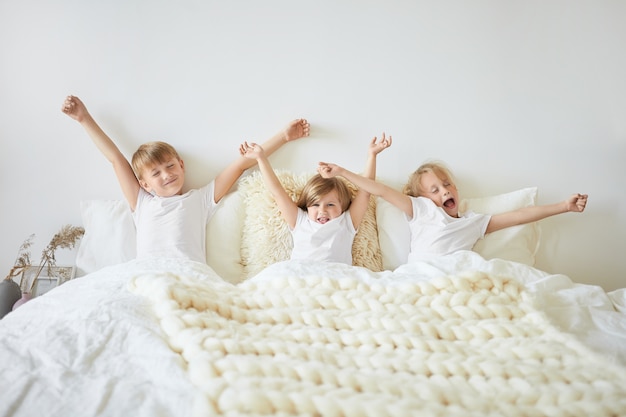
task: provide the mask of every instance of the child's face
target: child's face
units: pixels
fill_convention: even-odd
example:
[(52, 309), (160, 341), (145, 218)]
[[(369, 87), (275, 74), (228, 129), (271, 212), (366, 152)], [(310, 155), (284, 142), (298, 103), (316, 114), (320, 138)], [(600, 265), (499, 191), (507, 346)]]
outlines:
[(145, 167), (142, 173), (142, 179), (140, 182), (141, 186), (148, 192), (152, 192), (161, 197), (169, 197), (181, 194), (185, 178), (184, 167), (184, 162), (174, 157), (164, 162)]
[(312, 205), (307, 207), (307, 211), (309, 219), (315, 222), (322, 224), (326, 223), (329, 221), (338, 217), (342, 214), (341, 203), (339, 200), (337, 191), (334, 190), (323, 196)]
[(448, 178), (439, 178), (433, 171), (422, 174), (420, 182), (421, 188), (423, 192), (423, 196), (430, 199), (439, 207), (443, 208), (448, 215), (452, 217), (458, 217), (458, 210), (459, 200), (458, 191), (455, 185)]

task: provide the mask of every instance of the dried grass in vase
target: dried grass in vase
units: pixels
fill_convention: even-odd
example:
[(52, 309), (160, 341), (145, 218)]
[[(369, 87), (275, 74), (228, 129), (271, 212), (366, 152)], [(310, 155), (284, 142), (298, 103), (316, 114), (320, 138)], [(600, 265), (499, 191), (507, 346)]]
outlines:
[[(41, 260), (36, 272), (32, 278), (32, 280), (28, 286), (28, 293), (32, 293), (37, 280), (44, 268), (47, 268), (47, 272), (49, 276), (52, 276), (52, 268), (56, 266), (56, 260), (55, 253), (58, 248), (70, 249), (74, 248), (77, 242), (84, 234), (84, 228), (68, 225), (64, 225), (58, 233), (56, 233), (42, 252)], [(22, 280), (20, 280), (20, 287), (22, 287)], [(24, 279), (24, 275), (22, 275), (22, 279)]]
[(11, 280), (15, 277), (21, 274), (25, 270), (32, 265), (30, 255), (30, 246), (32, 246), (35, 234), (31, 234), (21, 245), (18, 251), (18, 254), (14, 265), (7, 276), (6, 275), (5, 280)]

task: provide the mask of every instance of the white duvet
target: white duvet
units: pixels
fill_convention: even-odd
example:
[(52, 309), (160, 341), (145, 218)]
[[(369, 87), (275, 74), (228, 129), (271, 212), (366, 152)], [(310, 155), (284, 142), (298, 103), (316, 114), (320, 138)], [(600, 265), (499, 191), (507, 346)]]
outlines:
[(128, 281), (145, 267), (181, 269), (179, 263), (139, 263), (132, 262), (101, 270), (81, 278), (75, 279), (25, 304), (0, 320), (0, 362), (2, 367), (0, 382), (0, 416), (47, 417), (132, 416), (148, 417), (189, 415), (194, 391), (185, 373), (182, 361), (166, 344), (147, 300), (127, 291)]
[[(108, 268), (69, 282), (21, 307), (0, 321), (0, 416), (185, 416), (206, 413), (230, 415), (320, 413), (326, 415), (356, 415), (363, 413), (398, 415), (417, 407), (442, 415), (472, 415), (464, 406), (472, 405), (475, 415), (500, 414), (509, 401), (526, 401), (507, 411), (509, 416), (535, 409), (538, 398), (532, 395), (532, 379), (498, 376), (526, 396), (505, 399), (480, 395), (470, 398), (466, 394), (482, 384), (475, 379), (471, 387), (460, 380), (475, 372), (482, 372), (484, 391), (503, 368), (513, 373), (518, 367), (507, 364), (511, 349), (502, 352), (499, 361), (472, 362), (465, 347), (440, 364), (441, 355), (429, 356), (427, 361), (401, 362), (410, 346), (441, 346), (415, 337), (393, 317), (378, 314), (383, 311), (406, 309), (406, 320), (423, 313), (424, 320), (415, 319), (415, 332), (458, 341), (498, 339), (501, 325), (476, 320), (507, 315), (527, 325), (527, 331), (561, 353), (554, 358), (561, 373), (574, 363), (581, 374), (580, 386), (545, 385), (543, 410), (567, 410), (573, 415), (610, 415), (615, 410), (626, 412), (624, 389), (626, 356), (626, 297), (623, 289), (607, 294), (600, 287), (574, 284), (564, 275), (551, 275), (524, 265), (500, 260), (486, 261), (471, 251), (380, 273), (343, 265), (284, 262), (273, 265), (255, 277), (237, 286), (223, 282), (207, 265), (173, 260), (136, 261)], [(435, 312), (446, 320), (444, 328), (425, 320)], [(424, 378), (421, 391), (405, 374), (413, 372)], [(213, 294), (194, 308), (192, 300), (203, 290)], [(387, 377), (374, 374), (380, 369), (400, 370), (400, 374)], [(414, 301), (397, 302), (386, 299), (393, 293)], [(430, 298), (435, 305), (420, 310), (419, 302)], [(488, 299), (486, 307), (470, 301), (477, 297)], [(524, 326), (515, 325), (504, 333), (518, 332)], [(473, 294), (484, 287), (492, 288), (486, 293)], [(422, 291), (421, 297), (402, 291)], [(556, 408), (549, 403), (572, 405)], [(215, 332), (207, 338), (206, 328)], [(353, 332), (337, 332), (345, 327)]]

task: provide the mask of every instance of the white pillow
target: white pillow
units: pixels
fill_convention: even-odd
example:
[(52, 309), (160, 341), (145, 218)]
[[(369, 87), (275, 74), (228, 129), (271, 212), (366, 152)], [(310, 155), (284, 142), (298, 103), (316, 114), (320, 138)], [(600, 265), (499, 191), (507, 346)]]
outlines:
[[(540, 230), (537, 222), (528, 224), (511, 227), (488, 234), (474, 245), (473, 249), (486, 259), (499, 258), (522, 263), (532, 266), (535, 262), (535, 256), (540, 242)], [(379, 230), (379, 239), (384, 268), (392, 270), (406, 263), (410, 247), (410, 233), (406, 217), (399, 209), (382, 199), (378, 197), (376, 217)], [(460, 211), (473, 211), (478, 213), (495, 214), (529, 206), (536, 205), (537, 187), (531, 187), (503, 194), (480, 198), (472, 198), (461, 200)]]
[(130, 209), (125, 201), (115, 200), (85, 200), (80, 202), (82, 221), (85, 231), (78, 248), (76, 260), (76, 276), (82, 276), (100, 269), (104, 267), (129, 261), (136, 257), (136, 232)]
[[(245, 277), (250, 277), (255, 275), (266, 267), (276, 262), (290, 259), (293, 242), (287, 225), (282, 218), (274, 199), (266, 188), (262, 177), (259, 171), (255, 172), (241, 180), (239, 188), (244, 202), (245, 210), (244, 224), (242, 234), (241, 256)], [(378, 242), (375, 211), (375, 199), (372, 197), (367, 211), (360, 225), (352, 246), (353, 264), (377, 271), (382, 270), (382, 259)], [(295, 202), (307, 181), (313, 174), (297, 174), (282, 170), (276, 170), (276, 175), (287, 192)], [(350, 183), (345, 181), (349, 188), (355, 194), (357, 189)]]
[(376, 197), (376, 218), (378, 229), (379, 244), (381, 249), (383, 269), (388, 270), (394, 270), (399, 266), (407, 263), (408, 255), (410, 251), (410, 231), (407, 219), (403, 212), (398, 208), (380, 197)]
[[(81, 204), (81, 213), (85, 234), (81, 240), (77, 253), (76, 263), (77, 271), (76, 276), (82, 276), (107, 266), (130, 261), (136, 257), (136, 231), (130, 210), (126, 202), (121, 200), (83, 200)], [(224, 279), (231, 282), (238, 282), (243, 276), (240, 251), (241, 241), (241, 229), (243, 222), (243, 209), (240, 195), (234, 191), (223, 198), (215, 213), (207, 225), (206, 245), (207, 251), (207, 263)]]
[(234, 283), (240, 282), (243, 277), (243, 268), (241, 257), (242, 230), (244, 218), (244, 208), (241, 193), (236, 190), (223, 197), (219, 204), (218, 208), (207, 225), (206, 245), (207, 253), (207, 264), (213, 268), (217, 274), (227, 281)]
[[(474, 245), (473, 249), (486, 259), (499, 258), (517, 262), (532, 266), (535, 264), (535, 257), (540, 243), (540, 229), (537, 222), (510, 227), (488, 234)], [(471, 198), (463, 200), (460, 207), (461, 211), (473, 211), (479, 213), (496, 214), (536, 205), (537, 187), (531, 187), (495, 196), (479, 198)]]

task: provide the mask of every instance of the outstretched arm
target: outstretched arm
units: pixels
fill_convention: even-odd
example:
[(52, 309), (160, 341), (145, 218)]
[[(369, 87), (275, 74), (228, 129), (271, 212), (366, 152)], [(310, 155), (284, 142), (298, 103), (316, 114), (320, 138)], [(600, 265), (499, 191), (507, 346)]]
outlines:
[(62, 107), (62, 111), (70, 117), (80, 123), (100, 151), (112, 165), (123, 193), (130, 206), (131, 210), (135, 211), (140, 185), (128, 161), (108, 135), (102, 130), (89, 113), (86, 107), (81, 100), (77, 97), (70, 95), (65, 100)]
[(381, 197), (392, 204), (408, 215), (410, 219), (413, 216), (412, 205), (410, 197), (394, 189), (374, 180), (364, 177), (332, 163), (320, 162), (318, 167), (318, 171), (323, 177), (328, 178), (336, 176), (342, 176), (359, 188), (364, 190), (369, 193)]
[(493, 215), (486, 229), (486, 233), (490, 233), (505, 228), (517, 225), (530, 223), (536, 221), (555, 215), (568, 212), (583, 212), (586, 206), (588, 195), (584, 194), (573, 194), (570, 198), (562, 202), (547, 205), (527, 207), (512, 211), (499, 214)]
[[(215, 188), (214, 192), (215, 202), (218, 202), (227, 194), (234, 184), (246, 170), (252, 167), (257, 163), (257, 159), (253, 158), (248, 158), (243, 155), (225, 168), (215, 179)], [(268, 157), (275, 151), (280, 148), (283, 144), (309, 135), (309, 122), (305, 119), (296, 119), (291, 122), (284, 128), (261, 145), (264, 151), (265, 156)]]
[(264, 150), (260, 145), (253, 143), (249, 144), (245, 141), (240, 147), (240, 153), (244, 158), (254, 160), (258, 163), (259, 169), (263, 178), (264, 182), (275, 200), (283, 218), (291, 229), (295, 227), (298, 211), (298, 207), (285, 190), (280, 182), (267, 158)]
[[(392, 137), (387, 138), (383, 132), (380, 142), (375, 136), (370, 142), (368, 148), (368, 153), (364, 175), (367, 178), (374, 180), (376, 176), (376, 161), (377, 155), (392, 144)], [(370, 193), (360, 187), (355, 197), (351, 203), (349, 210), (352, 221), (355, 229), (357, 230), (368, 208), (370, 197)]]

